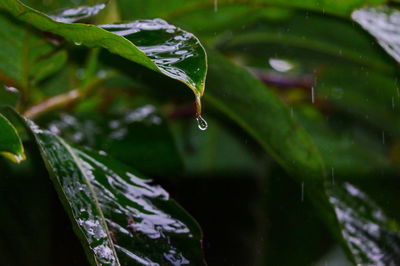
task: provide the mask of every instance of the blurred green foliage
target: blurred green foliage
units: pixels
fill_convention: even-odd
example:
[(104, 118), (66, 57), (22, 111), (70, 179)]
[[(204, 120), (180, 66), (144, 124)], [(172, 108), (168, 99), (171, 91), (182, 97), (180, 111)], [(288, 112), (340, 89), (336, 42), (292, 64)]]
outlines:
[[(400, 12), (395, 1), (372, 0), (324, 1), (283, 1), (277, 0), (237, 1), (173, 0), (162, 3), (150, 0), (58, 1), (3, 0), (0, 4), (0, 152), (6, 156), (0, 160), (1, 215), (0, 264), (19, 265), (33, 262), (42, 265), (65, 265), (90, 263), (96, 265), (302, 265), (398, 265), (400, 260), (399, 168), (400, 158), (400, 93), (398, 78)], [(208, 123), (208, 129), (199, 131), (195, 118), (200, 114), (203, 93), (203, 116)], [(6, 158), (24, 158), (26, 153), (27, 160), (17, 165)], [(64, 244), (61, 251), (56, 251), (56, 242)], [(169, 197), (169, 193), (185, 208), (187, 212)]]

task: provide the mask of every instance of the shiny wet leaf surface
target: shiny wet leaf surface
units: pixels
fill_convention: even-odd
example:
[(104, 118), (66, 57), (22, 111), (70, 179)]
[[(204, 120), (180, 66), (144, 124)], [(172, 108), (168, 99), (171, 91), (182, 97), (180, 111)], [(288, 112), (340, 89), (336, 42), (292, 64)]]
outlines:
[(151, 180), (141, 178), (136, 173), (125, 166), (97, 153), (75, 149), (68, 145), (61, 139), (48, 131), (42, 130), (30, 122), (30, 127), (40, 148), (44, 160), (52, 178), (53, 183), (67, 211), (70, 215), (76, 232), (80, 238), (90, 260), (94, 263), (101, 265), (145, 265), (152, 264), (183, 265), (188, 264), (199, 265), (203, 264), (202, 254), (200, 246), (201, 233), (196, 222), (180, 207), (170, 198), (167, 192), (160, 187), (150, 184)]
[(342, 229), (342, 235), (354, 257), (356, 265), (396, 265), (400, 260), (400, 236), (399, 227), (396, 222), (386, 217), (382, 210), (363, 191), (349, 183), (344, 183), (332, 186), (328, 190), (329, 199), (334, 208), (339, 222)]
[[(178, 28), (160, 19), (138, 21), (124, 24), (94, 26), (70, 23), (65, 23), (50, 19), (44, 14), (29, 8), (17, 0), (6, 0), (0, 3), (0, 9), (17, 16), (20, 19), (35, 26), (41, 30), (50, 32), (61, 36), (78, 45), (84, 45), (90, 47), (102, 47), (110, 51), (153, 70), (164, 74), (169, 77), (180, 81), (184, 83), (193, 91), (198, 99), (203, 94), (204, 90), (207, 67), (206, 55), (204, 50), (198, 39), (193, 35)], [(201, 114), (201, 106), (198, 102), (198, 113)]]

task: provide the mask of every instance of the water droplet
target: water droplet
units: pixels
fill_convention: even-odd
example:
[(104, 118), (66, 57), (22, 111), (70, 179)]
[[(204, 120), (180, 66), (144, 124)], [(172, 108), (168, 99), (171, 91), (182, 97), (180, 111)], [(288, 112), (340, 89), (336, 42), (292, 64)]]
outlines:
[(82, 43), (80, 42), (74, 42), (74, 44), (78, 46), (82, 45)]
[(311, 87), (311, 99), (312, 103), (315, 103), (315, 98), (314, 87)]
[(200, 116), (196, 117), (196, 119), (198, 124), (198, 128), (203, 131), (207, 129), (208, 127), (208, 125), (205, 119)]

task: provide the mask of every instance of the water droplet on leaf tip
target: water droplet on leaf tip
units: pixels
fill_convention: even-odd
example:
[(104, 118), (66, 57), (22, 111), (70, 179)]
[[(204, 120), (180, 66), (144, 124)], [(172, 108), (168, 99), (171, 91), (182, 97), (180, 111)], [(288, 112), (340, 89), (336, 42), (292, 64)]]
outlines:
[(200, 116), (196, 117), (196, 119), (198, 124), (198, 128), (203, 131), (207, 129), (208, 127), (208, 125), (205, 119)]

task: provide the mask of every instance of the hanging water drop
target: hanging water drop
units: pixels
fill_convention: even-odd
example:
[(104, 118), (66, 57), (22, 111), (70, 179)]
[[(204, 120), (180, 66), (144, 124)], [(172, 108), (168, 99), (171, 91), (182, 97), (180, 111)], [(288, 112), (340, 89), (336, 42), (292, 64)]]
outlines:
[(198, 124), (198, 128), (203, 131), (207, 129), (208, 127), (208, 125), (205, 119), (200, 116), (196, 117), (196, 119)]

